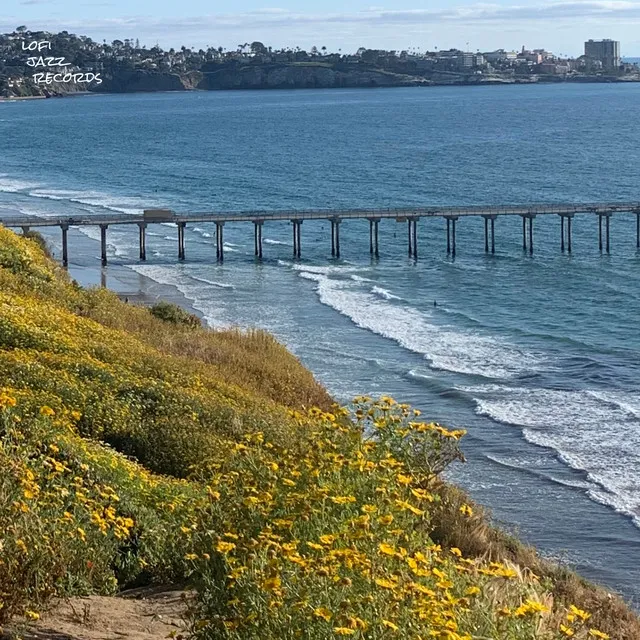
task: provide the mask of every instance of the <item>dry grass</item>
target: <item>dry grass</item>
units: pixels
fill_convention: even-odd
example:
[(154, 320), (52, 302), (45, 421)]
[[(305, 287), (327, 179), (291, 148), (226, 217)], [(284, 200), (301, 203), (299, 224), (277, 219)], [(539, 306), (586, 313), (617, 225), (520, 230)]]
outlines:
[[(617, 640), (640, 640), (640, 618), (621, 597), (587, 581), (568, 568), (541, 558), (535, 550), (491, 523), (488, 511), (477, 505), (473, 506), (474, 517), (469, 518), (460, 514), (460, 505), (473, 504), (469, 497), (459, 488), (443, 483), (437, 489), (442, 499), (440, 508), (434, 512), (432, 539), (448, 548), (458, 548), (468, 557), (483, 557), (500, 562), (510, 562), (539, 576), (542, 582), (548, 584), (555, 600), (566, 606), (572, 604), (591, 613), (591, 624)], [(553, 624), (559, 622), (552, 617)]]
[(263, 331), (233, 329), (212, 331), (204, 328), (185, 331), (183, 327), (162, 321), (152, 316), (146, 308), (122, 302), (110, 291), (93, 289), (85, 292), (77, 310), (81, 314), (109, 327), (126, 331), (139, 337), (163, 353), (183, 357), (193, 362), (199, 362), (211, 367), (227, 382), (238, 386), (276, 402), (292, 408), (309, 408), (315, 406), (328, 410), (334, 403), (326, 391), (290, 352), (271, 335)]

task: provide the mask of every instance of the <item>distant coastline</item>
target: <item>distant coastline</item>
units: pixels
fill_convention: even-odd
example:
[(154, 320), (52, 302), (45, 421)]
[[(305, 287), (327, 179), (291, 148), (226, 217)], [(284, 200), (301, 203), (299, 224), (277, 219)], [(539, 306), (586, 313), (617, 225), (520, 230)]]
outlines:
[(450, 86), (491, 86), (571, 83), (640, 83), (640, 74), (619, 76), (576, 74), (562, 76), (558, 75), (508, 76), (504, 74), (466, 74), (451, 72), (438, 72), (428, 77), (394, 73), (378, 69), (343, 69), (320, 63), (303, 65), (295, 64), (278, 64), (250, 65), (226, 69), (215, 72), (191, 72), (186, 74), (140, 70), (117, 72), (107, 77), (101, 85), (82, 90), (75, 86), (56, 85), (46, 90), (46, 95), (28, 95), (0, 97), (2, 102), (29, 99), (39, 99), (72, 95), (204, 91), (363, 88), (421, 87)]
[(81, 93), (136, 93), (140, 92), (291, 89), (372, 88), (421, 86), (471, 86), (578, 82), (583, 83), (640, 82), (640, 66), (618, 57), (610, 59), (604, 55), (587, 54), (574, 58), (563, 58), (543, 49), (513, 51), (499, 50), (475, 53), (456, 49), (428, 51), (390, 51), (360, 47), (355, 53), (330, 52), (326, 47), (312, 47), (310, 51), (295, 47), (275, 49), (257, 41), (238, 45), (236, 51), (210, 46), (206, 49), (147, 47), (131, 39), (100, 43), (83, 36), (62, 32), (31, 31), (23, 26), (10, 33), (0, 34), (0, 95), (6, 98), (43, 96), (50, 97)]

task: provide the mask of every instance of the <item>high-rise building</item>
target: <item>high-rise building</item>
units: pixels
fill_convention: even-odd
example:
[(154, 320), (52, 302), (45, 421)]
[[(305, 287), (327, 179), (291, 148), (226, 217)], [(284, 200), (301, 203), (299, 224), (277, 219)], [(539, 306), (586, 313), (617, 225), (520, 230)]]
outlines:
[(604, 69), (609, 70), (614, 70), (620, 67), (621, 63), (620, 46), (620, 42), (607, 39), (603, 40), (590, 40), (585, 43), (585, 56), (594, 60), (599, 60), (602, 64)]

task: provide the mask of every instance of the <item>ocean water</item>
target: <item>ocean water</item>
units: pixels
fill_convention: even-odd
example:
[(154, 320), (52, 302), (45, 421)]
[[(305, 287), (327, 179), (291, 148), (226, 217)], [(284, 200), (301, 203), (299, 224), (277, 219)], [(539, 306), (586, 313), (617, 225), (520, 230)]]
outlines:
[[(388, 394), (413, 404), (437, 421), (469, 430), (462, 447), (468, 462), (450, 469), (449, 476), (492, 510), (493, 517), (551, 557), (564, 561), (640, 605), (640, 254), (636, 248), (634, 215), (613, 217), (610, 255), (599, 254), (596, 217), (586, 214), (575, 218), (572, 256), (560, 253), (559, 218), (537, 217), (533, 257), (522, 251), (520, 218), (496, 221), (496, 255), (484, 255), (483, 220), (465, 219), (458, 222), (457, 256), (447, 257), (444, 221), (423, 219), (419, 224), (419, 260), (407, 258), (406, 225), (386, 220), (380, 224), (380, 259), (369, 256), (367, 221), (345, 221), (341, 227), (342, 259), (330, 259), (330, 223), (306, 221), (302, 227), (302, 260), (292, 259), (292, 227), (286, 223), (266, 223), (263, 262), (254, 260), (251, 224), (225, 226), (225, 263), (216, 265), (212, 225), (192, 224), (186, 230), (187, 262), (178, 263), (175, 225), (153, 225), (147, 232), (147, 263), (138, 262), (137, 228), (109, 228), (109, 267), (100, 270), (97, 228), (70, 231), (70, 271), (75, 277), (153, 296), (178, 296), (214, 326), (261, 326), (275, 333), (341, 401), (361, 393)], [(51, 216), (114, 212), (139, 213), (146, 207), (169, 207), (181, 212), (226, 210), (640, 200), (640, 130), (637, 119), (640, 85), (555, 85), (551, 86), (166, 94), (106, 96), (0, 104), (0, 219), (19, 214)], [(59, 230), (45, 232), (56, 253), (60, 251)]]

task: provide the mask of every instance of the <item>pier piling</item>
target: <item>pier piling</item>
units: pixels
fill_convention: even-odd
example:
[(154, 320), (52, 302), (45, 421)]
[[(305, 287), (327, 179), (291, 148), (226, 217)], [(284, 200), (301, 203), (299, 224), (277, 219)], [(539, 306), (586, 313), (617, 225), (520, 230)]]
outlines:
[(560, 217), (561, 223), (561, 227), (560, 225), (561, 231), (561, 252), (564, 253), (565, 251), (565, 238), (564, 223), (565, 217), (561, 215)]
[(298, 249), (297, 242), (298, 244), (297, 229), (297, 224), (295, 220), (291, 221), (293, 232), (293, 257), (296, 258), (298, 257)]
[(636, 212), (636, 248), (640, 249), (640, 212)]
[(224, 262), (224, 245), (223, 234), (224, 222), (216, 222), (216, 255), (219, 262)]
[(572, 216), (568, 216), (567, 219), (567, 249), (569, 254), (573, 253), (572, 252)]
[(369, 229), (370, 251), (370, 255), (374, 255), (374, 244), (373, 240), (374, 230), (373, 232), (374, 227), (374, 223), (373, 219), (369, 219)]
[(139, 229), (139, 257), (141, 261), (146, 261), (146, 231), (147, 223), (138, 223)]
[(331, 253), (332, 257), (335, 257), (336, 252), (335, 241), (335, 221), (331, 219)]
[(408, 218), (407, 222), (408, 224), (408, 249), (409, 257), (418, 258), (417, 245), (417, 218)]
[(522, 220), (523, 246), (523, 251), (527, 252), (527, 247), (526, 226), (526, 216), (522, 215)]
[(457, 218), (453, 218), (452, 221), (452, 255), (455, 256), (456, 254), (456, 226)]
[(450, 229), (451, 220), (450, 218), (446, 218), (447, 248), (447, 255), (451, 254), (451, 245), (450, 234), (451, 236)]
[(413, 221), (413, 240), (414, 258), (418, 259), (417, 238), (417, 226), (418, 220), (416, 217)]
[(293, 230), (293, 255), (296, 259), (301, 257), (301, 228), (302, 220), (292, 220)]
[(62, 235), (62, 258), (63, 266), (68, 266), (68, 233), (69, 225), (61, 225)]
[(255, 256), (262, 259), (263, 255), (262, 229), (263, 222), (261, 221), (254, 221), (254, 236)]
[(495, 216), (491, 216), (491, 241), (492, 249), (491, 247), (492, 254), (495, 254), (495, 220)]
[(610, 216), (606, 214), (606, 253), (609, 254), (610, 252)]
[(332, 256), (335, 257), (340, 258), (340, 239), (339, 230), (340, 220), (334, 217), (331, 221), (332, 248)]
[(603, 250), (603, 244), (602, 223), (602, 215), (598, 215), (599, 235), (599, 251), (602, 252)]
[(533, 224), (534, 216), (530, 216), (529, 219), (529, 250), (530, 254), (533, 254), (534, 250), (533, 243)]
[(485, 247), (485, 253), (489, 253), (489, 219), (486, 217), (484, 217), (484, 225)]
[(106, 224), (100, 224), (101, 240), (101, 262), (103, 266), (107, 266), (107, 241), (106, 239), (107, 235), (107, 231), (108, 225)]
[(185, 239), (184, 234), (186, 223), (182, 222), (177, 222), (178, 234), (178, 256), (179, 260), (184, 261), (185, 259)]

